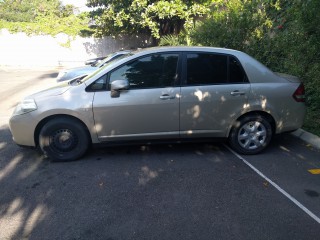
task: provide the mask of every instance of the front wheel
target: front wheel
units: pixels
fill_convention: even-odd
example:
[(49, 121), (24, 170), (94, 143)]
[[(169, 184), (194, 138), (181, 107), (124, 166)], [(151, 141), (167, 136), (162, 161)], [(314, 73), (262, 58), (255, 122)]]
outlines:
[(264, 150), (268, 145), (271, 139), (273, 134), (271, 125), (264, 116), (246, 116), (238, 121), (236, 126), (233, 127), (230, 133), (229, 138), (229, 143), (232, 148), (237, 152), (243, 154), (256, 154)]
[(42, 128), (39, 135), (39, 145), (42, 151), (51, 159), (55, 161), (70, 161), (75, 160), (81, 157), (85, 154), (88, 149), (89, 145), (89, 138), (84, 125), (76, 120), (70, 118), (64, 117), (59, 118), (53, 119), (46, 123)]

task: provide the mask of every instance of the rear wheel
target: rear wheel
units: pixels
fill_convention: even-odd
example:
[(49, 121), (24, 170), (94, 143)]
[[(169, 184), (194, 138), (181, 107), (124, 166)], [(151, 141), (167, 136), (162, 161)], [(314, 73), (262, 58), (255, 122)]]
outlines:
[(256, 154), (264, 150), (268, 145), (272, 137), (272, 128), (270, 124), (265, 117), (257, 115), (256, 116), (247, 116), (239, 120), (236, 126), (233, 127), (229, 136), (229, 143), (234, 150), (239, 153), (244, 154)]
[(46, 123), (41, 130), (39, 136), (39, 145), (42, 151), (51, 159), (55, 161), (70, 161), (75, 160), (81, 157), (85, 154), (88, 149), (89, 145), (89, 138), (86, 130), (84, 126), (78, 121), (65, 117), (61, 117), (59, 118), (53, 119)]

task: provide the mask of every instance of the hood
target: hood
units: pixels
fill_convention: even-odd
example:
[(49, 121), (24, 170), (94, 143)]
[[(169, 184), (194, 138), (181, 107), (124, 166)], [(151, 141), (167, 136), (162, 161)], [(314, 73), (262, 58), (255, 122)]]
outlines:
[(60, 72), (56, 80), (59, 82), (64, 81), (66, 81), (82, 75), (85, 74), (89, 74), (93, 72), (98, 69), (97, 67), (85, 66), (84, 67), (80, 67), (64, 70), (60, 71)]
[(66, 70), (65, 72), (69, 73), (67, 74), (78, 76), (82, 74), (83, 73), (90, 73), (98, 69), (98, 67), (86, 66), (82, 67), (79, 67), (71, 69)]
[(285, 79), (290, 82), (297, 83), (301, 82), (299, 78), (298, 77), (287, 74), (281, 73), (276, 72), (275, 74), (280, 77)]
[(96, 67), (88, 66), (80, 66), (82, 67), (77, 67), (64, 70), (66, 72), (77, 72), (90, 71), (93, 67), (93, 69)]
[(27, 97), (28, 98), (35, 98), (33, 99), (39, 98), (51, 96), (55, 96), (60, 95), (66, 92), (71, 86), (67, 83), (69, 82), (64, 82), (59, 84), (58, 84), (55, 86), (39, 92), (33, 94)]

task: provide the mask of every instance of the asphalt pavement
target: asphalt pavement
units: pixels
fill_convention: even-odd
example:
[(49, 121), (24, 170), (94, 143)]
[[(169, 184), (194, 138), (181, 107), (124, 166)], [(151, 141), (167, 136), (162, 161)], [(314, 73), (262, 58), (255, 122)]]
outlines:
[(13, 143), (7, 121), (15, 104), (23, 95), (53, 84), (57, 70), (45, 70), (19, 71), (18, 78), (15, 71), (0, 71), (0, 80), (3, 87), (4, 74), (9, 83), (7, 91), (2, 88), (0, 108), (0, 190), (0, 239), (106, 239), (110, 240), (125, 239), (290, 239), (320, 239), (320, 151), (313, 145), (289, 134), (280, 135), (274, 138), (269, 148), (260, 155), (246, 156), (235, 154), (223, 143), (204, 143), (125, 146), (93, 149), (82, 160), (66, 163), (55, 163), (45, 159), (41, 153), (31, 149), (20, 148)]

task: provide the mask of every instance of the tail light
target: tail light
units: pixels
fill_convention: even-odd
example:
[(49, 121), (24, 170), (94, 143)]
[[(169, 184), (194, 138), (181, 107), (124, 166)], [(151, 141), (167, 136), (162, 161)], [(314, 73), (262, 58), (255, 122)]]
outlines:
[(305, 89), (303, 83), (301, 83), (294, 93), (293, 96), (294, 99), (298, 102), (305, 102)]

